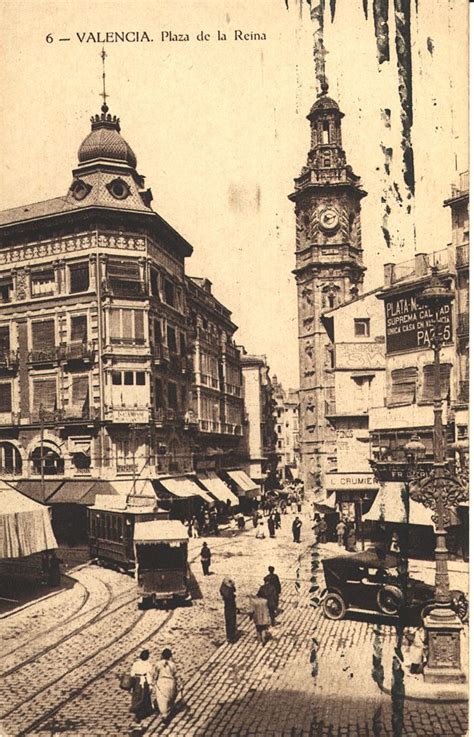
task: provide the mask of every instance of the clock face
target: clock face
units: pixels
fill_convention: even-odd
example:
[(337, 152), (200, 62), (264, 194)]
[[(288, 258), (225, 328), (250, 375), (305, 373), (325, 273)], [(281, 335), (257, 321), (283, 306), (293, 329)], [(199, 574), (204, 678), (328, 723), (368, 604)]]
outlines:
[(334, 230), (339, 226), (339, 214), (335, 208), (329, 207), (324, 209), (320, 212), (319, 219), (319, 223), (321, 227), (325, 230), (329, 231)]

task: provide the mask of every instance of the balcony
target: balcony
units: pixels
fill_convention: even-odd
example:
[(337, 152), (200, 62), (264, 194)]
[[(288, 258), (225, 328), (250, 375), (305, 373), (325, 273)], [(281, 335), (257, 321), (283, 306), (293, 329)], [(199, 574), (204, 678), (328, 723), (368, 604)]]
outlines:
[(60, 349), (55, 347), (38, 350), (33, 350), (28, 353), (28, 362), (30, 365), (37, 366), (43, 365), (54, 364), (58, 362), (60, 358)]
[(155, 344), (157, 343), (151, 345), (151, 355), (154, 362), (160, 364), (164, 365), (168, 364), (170, 359), (170, 355), (168, 347), (161, 344)]
[(11, 351), (6, 349), (0, 350), (0, 371), (17, 371), (19, 364), (19, 355), (18, 351)]
[(0, 426), (13, 426), (11, 425), (18, 426), (20, 423), (20, 414), (15, 412), (0, 412)]
[(61, 359), (67, 362), (80, 361), (80, 362), (91, 363), (93, 362), (94, 351), (93, 344), (85, 342), (72, 342), (68, 344), (61, 344), (60, 351)]
[(199, 429), (204, 432), (216, 433), (220, 433), (220, 423), (217, 421), (199, 419)]
[(140, 281), (135, 281), (117, 280), (108, 278), (105, 282), (102, 294), (117, 297), (142, 297), (146, 295), (144, 283)]
[(456, 264), (457, 268), (467, 267), (469, 264), (469, 244), (464, 244), (456, 247)]
[(188, 360), (186, 356), (178, 355), (180, 354), (170, 353), (170, 369), (175, 372), (185, 374), (189, 371), (189, 365)]
[(225, 383), (225, 393), (226, 393), (239, 398), (242, 396), (242, 391), (240, 386), (233, 385), (228, 383)]
[(62, 410), (56, 412), (57, 420), (66, 421), (70, 421), (91, 422), (100, 419), (100, 411), (98, 407), (89, 407), (82, 404), (76, 404), (78, 405), (70, 404)]
[(155, 422), (160, 423), (167, 423), (176, 421), (178, 418), (178, 412), (173, 408), (157, 408), (153, 410), (152, 417)]
[(467, 337), (469, 334), (469, 312), (462, 312), (458, 314), (458, 318), (457, 329), (458, 335)]
[(196, 375), (197, 379), (196, 383), (200, 383), (201, 385), (206, 386), (213, 389), (219, 390), (220, 386), (218, 377), (216, 377), (201, 373)]
[(242, 427), (240, 424), (226, 423), (221, 423), (221, 433), (226, 434), (240, 436), (242, 435)]

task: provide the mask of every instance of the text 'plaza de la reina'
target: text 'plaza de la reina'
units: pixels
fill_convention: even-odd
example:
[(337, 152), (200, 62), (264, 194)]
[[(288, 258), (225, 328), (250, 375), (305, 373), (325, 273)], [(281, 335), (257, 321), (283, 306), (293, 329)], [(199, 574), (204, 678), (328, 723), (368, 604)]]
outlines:
[(277, 461), (270, 379), (265, 356), (250, 356), (235, 346), (232, 313), (213, 296), (209, 279), (186, 276), (184, 263), (194, 250), (188, 242), (151, 207), (152, 195), (138, 171), (135, 154), (120, 133), (120, 123), (104, 103), (101, 113), (91, 118), (91, 130), (80, 146), (69, 189), (53, 199), (0, 212), (0, 473), (25, 494), (52, 507), (56, 535), (85, 535), (85, 507), (94, 503), (96, 494), (129, 493), (133, 489), (181, 503), (179, 515), (190, 514), (192, 505), (209, 497), (209, 487), (225, 502), (229, 486), (238, 497), (252, 499)]

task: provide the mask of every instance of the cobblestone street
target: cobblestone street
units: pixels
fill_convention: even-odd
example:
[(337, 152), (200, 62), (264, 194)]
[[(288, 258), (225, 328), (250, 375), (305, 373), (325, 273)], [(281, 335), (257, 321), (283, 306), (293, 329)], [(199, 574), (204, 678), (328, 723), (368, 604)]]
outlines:
[[(305, 517), (301, 546), (291, 542), (289, 514), (275, 539), (256, 540), (253, 528), (234, 534), (227, 530), (218, 538), (207, 539), (213, 553), (211, 576), (203, 577), (198, 556), (201, 540), (190, 540), (191, 569), (195, 578), (193, 606), (169, 610), (138, 610), (133, 578), (93, 566), (84, 566), (72, 574), (78, 583), (72, 588), (4, 617), (0, 622), (4, 650), (1, 667), (0, 718), (2, 737), (21, 735), (70, 735), (116, 737), (127, 734), (131, 724), (128, 695), (119, 689), (118, 680), (145, 645), (155, 660), (165, 646), (171, 647), (184, 687), (184, 701), (169, 727), (163, 727), (156, 716), (144, 723), (146, 735), (251, 737), (283, 737), (388, 735), (459, 736), (467, 732), (467, 705), (400, 702), (381, 692), (372, 676), (373, 654), (395, 646), (395, 630), (392, 626), (351, 617), (341, 622), (327, 621), (311, 602), (311, 558), (315, 559), (309, 520)], [(282, 579), (281, 614), (265, 649), (258, 645), (254, 626), (249, 617), (249, 595), (255, 592), (272, 563)], [(232, 576), (237, 586), (239, 641), (231, 646), (225, 641), (223, 609), (218, 590), (223, 575)], [(385, 684), (391, 682), (391, 673), (384, 673)]]

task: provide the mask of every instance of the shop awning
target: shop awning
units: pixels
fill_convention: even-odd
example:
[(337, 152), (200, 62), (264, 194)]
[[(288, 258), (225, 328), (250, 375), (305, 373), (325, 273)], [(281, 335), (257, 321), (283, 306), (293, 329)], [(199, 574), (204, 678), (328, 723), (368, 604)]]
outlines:
[(53, 504), (59, 503), (66, 504), (82, 504), (86, 505), (93, 504), (95, 500), (96, 492), (93, 490), (97, 482), (89, 480), (85, 481), (73, 480), (75, 481), (66, 481), (48, 498), (48, 503)]
[(209, 504), (213, 505), (215, 500), (205, 491), (189, 476), (183, 476), (181, 477), (160, 478), (159, 483), (171, 494), (179, 498), (189, 498), (195, 496), (199, 496)]
[(233, 506), (239, 506), (239, 499), (217, 475), (215, 472), (209, 471), (205, 473), (198, 473), (198, 479), (206, 488), (214, 498), (225, 503), (229, 500), (232, 507)]
[[(363, 517), (363, 521), (374, 521), (396, 523), (407, 523), (406, 511), (402, 495), (403, 489), (403, 485), (395, 482), (387, 482), (379, 491), (369, 511)], [(408, 520), (409, 524), (430, 526), (435, 527), (432, 518), (432, 511), (420, 503), (410, 499), (409, 502), (409, 513)]]
[(260, 494), (260, 487), (252, 481), (244, 471), (240, 470), (233, 470), (229, 471), (224, 471), (229, 477), (238, 487), (242, 491), (241, 495), (252, 496), (256, 496)]
[(42, 484), (40, 479), (34, 480), (22, 480), (16, 483), (13, 488), (17, 489), (22, 494), (35, 501), (43, 503), (47, 501), (59, 488), (64, 483), (63, 480), (57, 480), (53, 481), (45, 480)]
[(112, 480), (110, 483), (115, 492), (121, 495), (128, 495), (133, 498), (141, 497), (157, 499), (151, 479), (137, 479), (133, 480), (129, 479)]
[(0, 482), (0, 558), (16, 558), (25, 557), (46, 550), (57, 548), (57, 543), (52, 529), (49, 511), (47, 507), (28, 498), (7, 484)]
[(185, 526), (180, 522), (176, 520), (151, 520), (153, 521), (136, 522), (134, 528), (134, 543), (157, 543), (161, 542), (172, 543), (180, 543), (188, 541), (188, 535)]
[(327, 494), (326, 492), (321, 492), (316, 495), (316, 498), (313, 503), (315, 510), (321, 513), (334, 513), (336, 510), (336, 494), (334, 493)]

